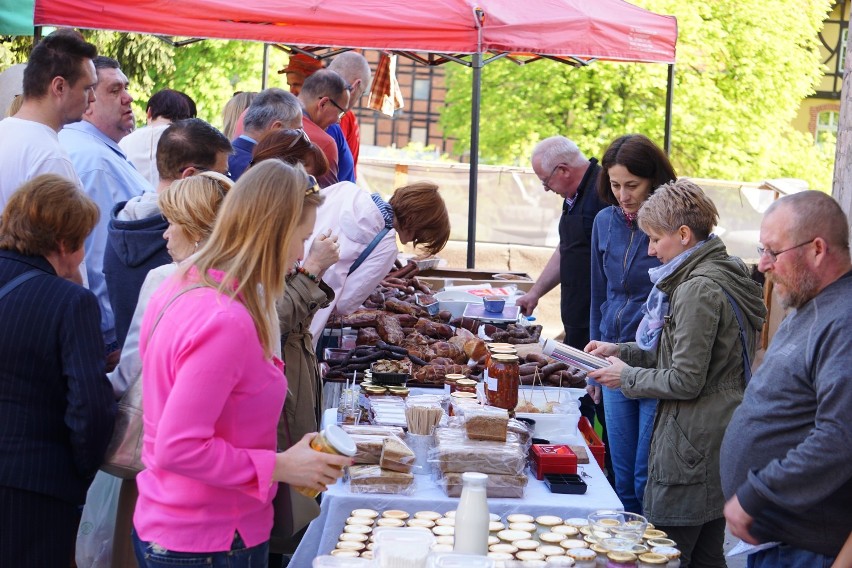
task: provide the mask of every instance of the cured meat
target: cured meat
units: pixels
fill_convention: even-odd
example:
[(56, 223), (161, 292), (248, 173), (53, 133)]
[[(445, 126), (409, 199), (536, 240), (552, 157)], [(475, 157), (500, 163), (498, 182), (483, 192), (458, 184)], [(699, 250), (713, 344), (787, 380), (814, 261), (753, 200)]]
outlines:
[(413, 316), (417, 316), (419, 312), (419, 307), (395, 298), (390, 298), (385, 301), (385, 308), (389, 311), (401, 314), (407, 314)]
[(420, 318), (414, 326), (415, 330), (426, 336), (438, 339), (447, 339), (452, 337), (454, 332), (453, 328), (446, 324), (434, 322), (424, 318)]
[(358, 331), (356, 343), (358, 345), (375, 345), (381, 339), (376, 329), (372, 327), (365, 327), (363, 328), (359, 328)]
[(432, 344), (431, 348), (437, 357), (447, 357), (459, 364), (464, 364), (467, 360), (467, 356), (462, 348), (445, 341), (439, 341)]
[(388, 343), (394, 345), (401, 345), (405, 338), (405, 335), (399, 322), (396, 317), (387, 314), (383, 314), (378, 317), (377, 328), (379, 336)]
[(382, 312), (372, 309), (366, 310), (358, 310), (342, 317), (340, 321), (342, 326), (347, 327), (376, 327), (378, 322), (378, 317)]

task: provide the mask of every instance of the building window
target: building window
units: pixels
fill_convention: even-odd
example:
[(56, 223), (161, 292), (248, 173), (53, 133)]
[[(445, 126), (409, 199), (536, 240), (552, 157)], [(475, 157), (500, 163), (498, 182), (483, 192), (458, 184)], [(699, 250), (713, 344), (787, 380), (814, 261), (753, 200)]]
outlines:
[(834, 145), (836, 141), (839, 121), (839, 111), (823, 111), (818, 114), (815, 132), (815, 144), (821, 149), (828, 150), (830, 145)]
[(376, 145), (376, 125), (373, 123), (363, 123), (363, 122), (359, 125), (360, 131), (360, 140), (362, 144), (367, 145)]
[(420, 127), (412, 127), (411, 130), (410, 143), (418, 143), (424, 146), (427, 144), (427, 132), (426, 128)]
[(848, 27), (842, 30), (838, 52), (838, 73), (842, 74), (845, 68), (845, 61), (847, 49), (848, 37)]
[(413, 100), (428, 100), (430, 97), (431, 84), (431, 80), (427, 78), (428, 79), (415, 78), (414, 82), (413, 95)]

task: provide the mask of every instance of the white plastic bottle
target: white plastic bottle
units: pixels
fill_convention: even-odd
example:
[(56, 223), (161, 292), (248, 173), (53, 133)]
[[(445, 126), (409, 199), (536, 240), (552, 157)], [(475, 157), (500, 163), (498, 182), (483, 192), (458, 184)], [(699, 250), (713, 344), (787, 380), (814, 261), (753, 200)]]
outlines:
[(475, 472), (465, 472), (462, 477), (463, 487), (458, 509), (456, 515), (455, 529), (454, 552), (468, 554), (487, 555), (490, 517), (486, 495), (487, 475)]

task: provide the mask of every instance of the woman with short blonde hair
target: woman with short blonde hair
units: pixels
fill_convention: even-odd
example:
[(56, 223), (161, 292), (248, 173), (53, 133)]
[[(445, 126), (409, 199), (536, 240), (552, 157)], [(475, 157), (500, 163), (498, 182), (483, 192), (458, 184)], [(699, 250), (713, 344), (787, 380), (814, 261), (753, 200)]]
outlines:
[(614, 343), (591, 341), (586, 350), (609, 359), (611, 365), (588, 375), (609, 389), (618, 389), (628, 398), (658, 399), (648, 459), (648, 478), (642, 511), (649, 521), (677, 542), (685, 565), (725, 568), (723, 546), (725, 534), (724, 501), (720, 475), (720, 448), (727, 424), (743, 396), (756, 343), (766, 315), (761, 288), (752, 280), (743, 260), (728, 255), (723, 241), (710, 232), (718, 220), (717, 208), (699, 186), (687, 179), (681, 179), (659, 186), (639, 210), (638, 223), (649, 239), (648, 253), (661, 261), (663, 265), (648, 271), (654, 285), (645, 304), (634, 342)]

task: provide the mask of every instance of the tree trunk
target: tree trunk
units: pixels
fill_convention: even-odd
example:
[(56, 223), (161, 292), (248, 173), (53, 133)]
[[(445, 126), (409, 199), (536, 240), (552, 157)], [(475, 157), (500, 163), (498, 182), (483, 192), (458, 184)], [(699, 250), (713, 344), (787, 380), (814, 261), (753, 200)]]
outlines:
[(849, 34), (847, 46), (847, 56), (845, 60), (841, 94), (841, 106), (836, 144), (836, 152), (832, 194), (839, 203), (849, 219), (852, 220), (852, 56), (852, 34)]

